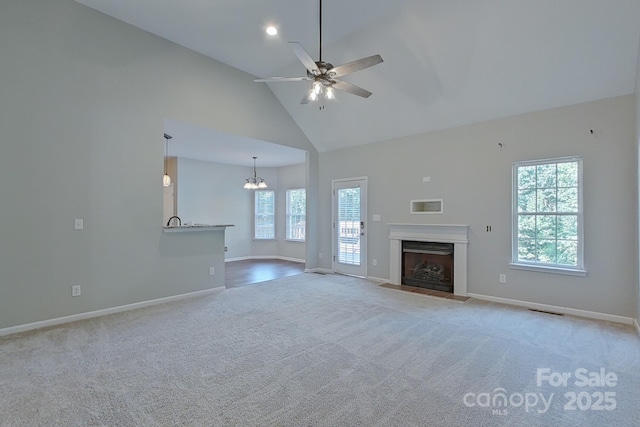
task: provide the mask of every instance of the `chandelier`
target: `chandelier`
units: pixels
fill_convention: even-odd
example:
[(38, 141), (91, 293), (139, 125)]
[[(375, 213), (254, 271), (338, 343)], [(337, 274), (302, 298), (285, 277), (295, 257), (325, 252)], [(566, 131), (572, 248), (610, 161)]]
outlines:
[(260, 189), (267, 188), (267, 185), (263, 178), (257, 176), (256, 167), (256, 161), (257, 157), (254, 156), (253, 159), (254, 164), (253, 165), (253, 176), (246, 179), (246, 181), (243, 188), (248, 189)]

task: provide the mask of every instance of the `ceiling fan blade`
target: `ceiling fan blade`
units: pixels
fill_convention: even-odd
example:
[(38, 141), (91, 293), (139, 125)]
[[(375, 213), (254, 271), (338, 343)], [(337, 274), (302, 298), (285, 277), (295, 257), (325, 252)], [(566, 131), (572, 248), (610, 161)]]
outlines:
[(278, 82), (299, 81), (306, 81), (311, 80), (310, 78), (305, 76), (306, 77), (276, 77), (260, 78), (254, 79), (254, 82)]
[(303, 64), (306, 68), (308, 70), (315, 75), (321, 74), (317, 66), (315, 62), (302, 46), (300, 43), (294, 42), (289, 42), (289, 43), (297, 57)]
[(365, 98), (367, 98), (372, 95), (372, 92), (366, 90), (362, 88), (349, 83), (343, 81), (337, 80), (332, 83), (333, 88)]
[(383, 62), (383, 58), (379, 55), (375, 55), (364, 58), (342, 65), (335, 67), (327, 72), (327, 73), (331, 78), (335, 77), (339, 77), (373, 66)]

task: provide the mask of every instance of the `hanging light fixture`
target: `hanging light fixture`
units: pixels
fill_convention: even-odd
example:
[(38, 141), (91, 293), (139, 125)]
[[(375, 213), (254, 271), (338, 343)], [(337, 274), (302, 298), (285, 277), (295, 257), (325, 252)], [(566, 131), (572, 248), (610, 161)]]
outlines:
[(330, 100), (335, 98), (334, 88), (330, 85), (328, 85), (325, 90), (325, 98)]
[(316, 79), (312, 84), (307, 95), (307, 100), (312, 102), (313, 101), (317, 101), (321, 96), (325, 99), (330, 100), (335, 99), (335, 91), (333, 87), (331, 82), (322, 82)]
[(253, 165), (253, 176), (246, 179), (246, 181), (243, 188), (248, 189), (260, 189), (267, 188), (267, 185), (263, 178), (257, 176), (256, 167), (256, 161), (257, 157), (254, 156), (253, 159), (254, 164)]
[(169, 139), (172, 139), (172, 136), (168, 135), (169, 134), (164, 133), (165, 143), (165, 149), (164, 166), (163, 187), (167, 187), (171, 185), (171, 179), (167, 172), (168, 154), (168, 143)]

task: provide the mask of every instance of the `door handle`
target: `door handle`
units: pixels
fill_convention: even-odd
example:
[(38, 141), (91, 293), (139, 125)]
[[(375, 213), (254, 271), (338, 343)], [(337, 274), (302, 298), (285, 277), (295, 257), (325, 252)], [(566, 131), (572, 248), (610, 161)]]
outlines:
[(364, 232), (364, 221), (361, 221), (360, 224), (360, 234), (362, 237), (365, 233)]

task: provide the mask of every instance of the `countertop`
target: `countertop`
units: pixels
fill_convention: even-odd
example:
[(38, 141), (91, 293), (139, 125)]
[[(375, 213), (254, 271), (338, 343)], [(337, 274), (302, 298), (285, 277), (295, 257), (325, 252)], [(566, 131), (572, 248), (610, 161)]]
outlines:
[(233, 224), (214, 224), (216, 225), (208, 224), (193, 224), (189, 225), (167, 226), (162, 227), (165, 233), (170, 232), (199, 232), (210, 231), (223, 230), (228, 227), (233, 227)]

